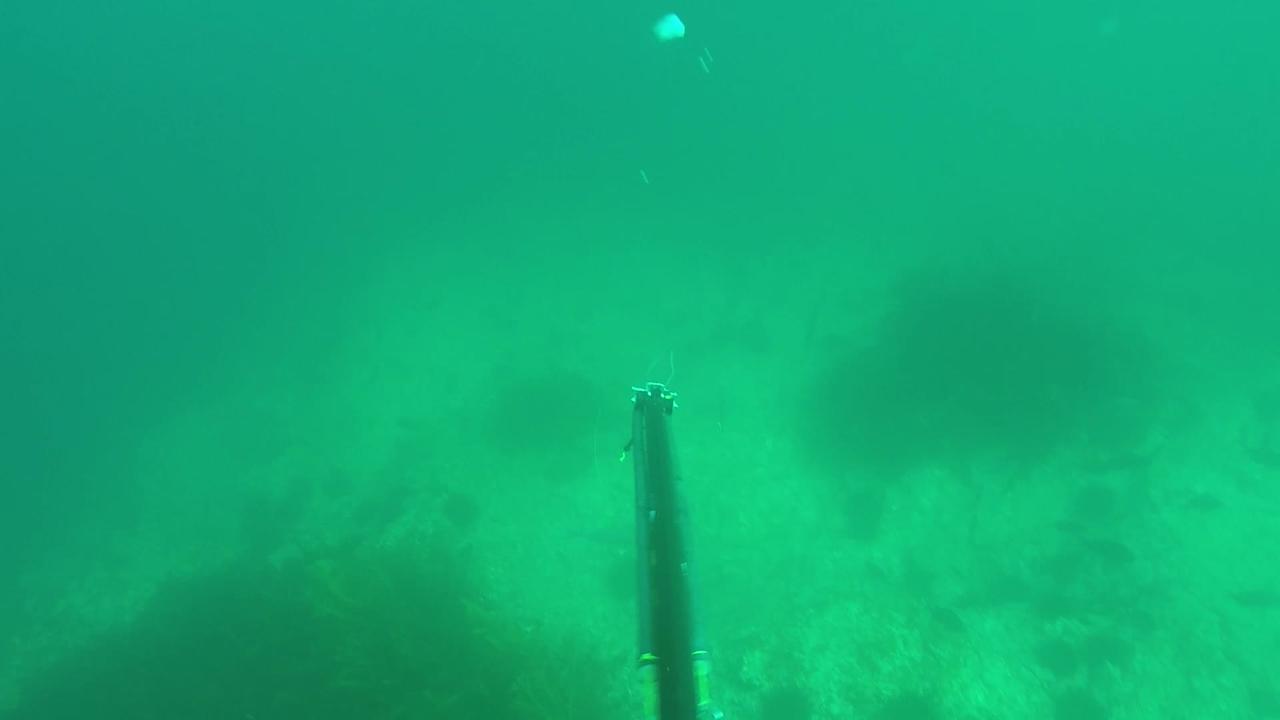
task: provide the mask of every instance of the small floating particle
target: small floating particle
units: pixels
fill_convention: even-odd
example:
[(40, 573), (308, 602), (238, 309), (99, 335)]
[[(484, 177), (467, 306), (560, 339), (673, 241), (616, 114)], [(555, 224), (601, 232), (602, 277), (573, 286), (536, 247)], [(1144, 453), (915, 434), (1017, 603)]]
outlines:
[(653, 27), (653, 31), (655, 36), (659, 42), (667, 42), (685, 37), (686, 28), (682, 20), (674, 13), (669, 13), (660, 18)]

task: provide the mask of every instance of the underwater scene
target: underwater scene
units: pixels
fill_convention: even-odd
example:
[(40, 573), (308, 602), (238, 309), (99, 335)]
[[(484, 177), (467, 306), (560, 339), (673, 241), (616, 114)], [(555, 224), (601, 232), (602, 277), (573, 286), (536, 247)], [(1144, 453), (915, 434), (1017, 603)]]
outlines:
[(7, 1), (0, 19), (0, 720), (844, 720), (1275, 720), (1280, 718), (1280, 64), (1280, 3), (802, 0), (793, 3), (390, 0)]

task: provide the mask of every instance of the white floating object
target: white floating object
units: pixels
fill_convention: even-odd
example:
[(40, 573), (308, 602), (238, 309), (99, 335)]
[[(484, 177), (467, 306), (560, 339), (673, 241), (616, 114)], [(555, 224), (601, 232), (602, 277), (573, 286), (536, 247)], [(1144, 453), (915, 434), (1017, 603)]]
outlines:
[(678, 39), (684, 38), (686, 30), (683, 22), (675, 13), (669, 13), (658, 20), (653, 27), (653, 31), (655, 36), (659, 42), (667, 42)]

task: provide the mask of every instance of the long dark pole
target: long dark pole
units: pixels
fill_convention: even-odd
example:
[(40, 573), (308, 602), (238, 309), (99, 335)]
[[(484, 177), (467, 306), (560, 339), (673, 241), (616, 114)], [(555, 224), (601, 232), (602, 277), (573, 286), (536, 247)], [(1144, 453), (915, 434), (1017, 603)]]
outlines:
[(635, 472), (637, 552), (638, 665), (644, 701), (645, 720), (704, 720), (721, 717), (711, 704), (708, 683), (710, 658), (697, 616), (693, 580), (693, 565), (689, 551), (686, 510), (680, 492), (680, 479), (671, 437), (670, 418), (675, 406), (675, 394), (659, 383), (650, 383), (642, 388), (635, 388), (632, 447)]

